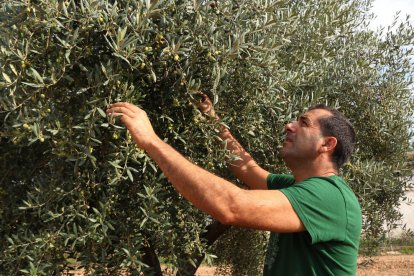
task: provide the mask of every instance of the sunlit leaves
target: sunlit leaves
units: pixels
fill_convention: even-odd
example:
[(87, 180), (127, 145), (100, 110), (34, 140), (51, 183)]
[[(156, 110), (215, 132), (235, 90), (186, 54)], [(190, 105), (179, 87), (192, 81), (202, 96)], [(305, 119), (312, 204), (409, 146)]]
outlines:
[[(157, 133), (194, 163), (235, 181), (227, 172), (227, 161), (236, 157), (223, 149), (217, 132), (221, 125), (227, 125), (262, 167), (275, 172), (288, 172), (278, 156), (284, 124), (315, 103), (325, 102), (338, 107), (354, 122), (358, 132), (358, 149), (353, 160), (344, 169), (345, 176), (360, 198), (366, 219), (365, 229), (374, 239), (382, 233), (379, 217), (393, 224), (398, 217), (395, 208), (405, 179), (391, 174), (397, 169), (403, 174), (409, 173), (403, 161), (408, 146), (412, 102), (409, 92), (412, 81), (411, 45), (413, 37), (411, 28), (405, 24), (394, 34), (388, 33), (383, 36), (364, 30), (366, 3), (361, 1), (187, 1), (107, 1), (97, 0), (41, 1), (5, 0), (0, 5), (0, 77), (0, 160), (1, 164), (0, 195), (1, 242), (1, 270), (11, 274), (28, 273), (58, 274), (69, 265), (81, 264), (95, 273), (118, 274), (120, 267), (134, 272), (146, 270), (141, 258), (149, 243), (166, 262), (176, 266), (195, 261), (194, 256), (207, 252), (206, 260), (213, 259), (200, 236), (211, 219), (194, 208), (178, 194), (152, 160), (136, 146), (117, 118), (108, 118), (105, 113), (107, 106), (116, 101), (129, 101), (142, 107), (147, 111)], [(246, 268), (245, 274), (257, 274), (257, 263), (263, 254), (264, 236), (259, 236), (257, 247), (254, 242), (242, 245), (228, 244), (220, 257)], [(191, 103), (198, 98), (198, 91), (203, 91), (211, 97), (222, 120), (220, 124), (203, 116)], [(247, 235), (236, 231), (242, 240)]]

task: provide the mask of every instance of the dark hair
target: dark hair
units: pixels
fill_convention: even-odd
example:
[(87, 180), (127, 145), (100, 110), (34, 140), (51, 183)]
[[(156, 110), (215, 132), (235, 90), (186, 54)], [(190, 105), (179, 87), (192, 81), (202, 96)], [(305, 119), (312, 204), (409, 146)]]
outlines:
[(312, 107), (308, 110), (321, 109), (326, 110), (330, 112), (332, 116), (323, 117), (319, 119), (319, 123), (321, 127), (322, 135), (325, 136), (334, 136), (337, 140), (337, 144), (332, 155), (332, 159), (338, 171), (344, 163), (348, 161), (353, 151), (356, 140), (356, 136), (355, 131), (353, 126), (350, 122), (342, 113), (335, 109), (327, 106), (324, 104), (319, 104)]

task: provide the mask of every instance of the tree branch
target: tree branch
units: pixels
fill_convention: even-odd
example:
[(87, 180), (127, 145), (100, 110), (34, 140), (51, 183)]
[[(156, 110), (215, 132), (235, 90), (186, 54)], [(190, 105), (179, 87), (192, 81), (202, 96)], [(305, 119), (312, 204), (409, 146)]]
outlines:
[[(218, 221), (214, 221), (210, 225), (206, 226), (206, 232), (205, 232), (201, 234), (201, 238), (206, 241), (206, 243), (207, 247), (211, 246), (223, 233), (231, 227), (230, 225), (226, 225), (222, 224)], [(201, 264), (204, 258), (205, 254), (201, 254), (201, 255), (196, 256), (194, 262), (196, 265), (195, 267), (188, 261), (177, 270), (176, 276), (184, 276), (195, 275), (195, 273)]]
[(157, 276), (162, 276), (162, 272), (160, 263), (157, 255), (151, 243), (149, 242), (148, 241), (148, 246), (143, 247), (144, 254), (143, 258), (143, 262), (150, 267), (148, 273), (149, 271), (150, 275)]

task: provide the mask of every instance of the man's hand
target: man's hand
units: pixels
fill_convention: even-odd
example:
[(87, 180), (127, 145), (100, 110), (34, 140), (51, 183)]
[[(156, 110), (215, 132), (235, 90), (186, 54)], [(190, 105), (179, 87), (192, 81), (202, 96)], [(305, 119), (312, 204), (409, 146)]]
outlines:
[(106, 112), (108, 116), (114, 117), (121, 116), (120, 119), (122, 123), (126, 126), (130, 133), (137, 146), (145, 150), (149, 143), (159, 138), (154, 131), (145, 111), (132, 104), (125, 102), (119, 102), (110, 105)]
[(195, 104), (200, 111), (208, 116), (212, 118), (219, 119), (214, 110), (213, 104), (210, 99), (206, 94), (200, 92), (201, 97), (200, 101), (195, 102)]
[[(252, 156), (248, 153), (231, 133), (229, 129), (226, 126), (222, 125), (219, 130), (219, 135), (222, 140), (228, 142), (225, 143), (226, 149), (231, 151), (231, 152), (239, 157), (239, 160), (232, 161), (229, 167), (235, 176), (252, 189), (259, 189), (263, 190), (267, 189), (267, 177), (269, 172), (260, 167), (254, 160)], [(202, 113), (216, 120), (220, 119), (215, 113), (213, 106), (213, 104), (210, 99), (206, 94), (200, 92), (200, 101), (194, 103)]]

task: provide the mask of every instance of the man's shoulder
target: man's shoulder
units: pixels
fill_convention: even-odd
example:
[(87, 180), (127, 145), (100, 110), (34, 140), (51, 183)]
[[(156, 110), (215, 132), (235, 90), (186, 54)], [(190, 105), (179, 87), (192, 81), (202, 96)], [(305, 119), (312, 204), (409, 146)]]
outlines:
[(335, 175), (330, 176), (317, 176), (311, 177), (297, 184), (306, 185), (310, 188), (316, 189), (322, 193), (335, 193), (339, 195), (348, 201), (349, 200), (357, 203), (357, 198), (355, 194), (349, 185), (342, 176)]
[(333, 176), (313, 176), (306, 179), (302, 181), (297, 183), (298, 184), (302, 184), (319, 185), (319, 186), (335, 188), (341, 190), (348, 190), (352, 192), (352, 190), (346, 181), (340, 176), (336, 175), (331, 175)]
[(333, 205), (338, 207), (338, 211), (342, 209), (338, 206), (343, 206), (343, 209), (347, 217), (351, 217), (353, 219), (359, 220), (361, 216), (361, 208), (358, 199), (356, 195), (345, 179), (339, 176), (335, 175), (334, 176), (324, 177), (313, 177), (306, 180), (307, 184), (306, 189), (312, 191), (316, 194), (318, 198), (322, 199), (323, 197), (324, 202), (328, 202)]

